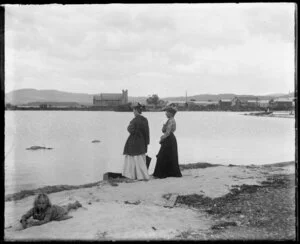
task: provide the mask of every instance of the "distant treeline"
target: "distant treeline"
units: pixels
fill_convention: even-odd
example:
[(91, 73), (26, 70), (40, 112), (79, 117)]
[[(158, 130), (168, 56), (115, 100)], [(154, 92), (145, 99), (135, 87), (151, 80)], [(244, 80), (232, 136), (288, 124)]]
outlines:
[[(27, 107), (13, 106), (9, 106), (11, 107), (6, 107), (5, 110), (20, 110), (43, 111), (105, 111), (128, 112), (132, 112), (132, 109), (129, 107), (114, 107), (110, 106), (104, 107), (96, 107), (92, 106), (88, 107)], [(268, 110), (265, 108), (259, 107), (253, 108), (255, 107), (250, 107), (230, 108), (232, 107), (225, 108), (221, 108), (218, 106), (192, 106), (190, 107), (178, 107), (179, 112), (180, 111), (255, 111), (264, 111)], [(294, 109), (290, 107), (275, 107), (270, 110), (274, 111), (289, 110)], [(146, 107), (145, 111), (162, 111), (162, 107), (152, 108), (154, 107)]]

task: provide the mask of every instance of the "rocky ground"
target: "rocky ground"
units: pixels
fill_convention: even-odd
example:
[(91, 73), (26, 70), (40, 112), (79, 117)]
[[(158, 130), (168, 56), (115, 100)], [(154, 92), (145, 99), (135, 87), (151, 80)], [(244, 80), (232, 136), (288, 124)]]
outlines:
[(111, 179), (81, 186), (65, 186), (47, 187), (38, 191), (47, 191), (53, 204), (65, 204), (72, 201), (78, 200), (82, 203), (83, 207), (71, 213), (74, 218), (64, 221), (50, 223), (21, 230), (18, 220), (32, 205), (36, 190), (6, 196), (5, 207), (5, 240), (138, 240), (296, 240), (295, 167), (294, 161), (279, 164), (260, 166), (253, 165), (245, 166), (231, 165), (227, 166), (202, 163), (181, 166), (183, 177), (179, 178), (153, 179), (146, 181), (134, 181), (122, 179)]
[[(295, 208), (295, 179), (294, 175), (279, 175), (281, 174), (266, 178), (268, 179), (262, 182), (262, 185), (245, 185), (237, 186), (231, 190), (231, 192), (221, 197), (212, 199), (201, 195), (193, 195), (179, 196), (177, 200), (178, 204), (183, 204), (194, 207), (211, 215), (216, 222), (211, 228), (211, 232), (207, 234), (211, 240), (220, 239), (234, 239), (275, 240), (295, 240), (295, 227), (296, 223)], [(185, 238), (197, 239), (197, 234), (191, 234), (185, 233)]]

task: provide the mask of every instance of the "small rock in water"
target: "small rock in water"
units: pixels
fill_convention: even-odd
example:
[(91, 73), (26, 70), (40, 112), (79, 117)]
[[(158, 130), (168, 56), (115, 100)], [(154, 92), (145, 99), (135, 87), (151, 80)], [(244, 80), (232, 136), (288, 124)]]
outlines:
[(100, 143), (100, 140), (93, 140), (92, 143)]
[(125, 204), (130, 204), (137, 205), (141, 203), (139, 200), (133, 202), (129, 201), (124, 201)]
[(32, 150), (45, 149), (51, 150), (53, 148), (49, 148), (41, 146), (32, 146), (28, 148), (25, 149), (28, 150)]

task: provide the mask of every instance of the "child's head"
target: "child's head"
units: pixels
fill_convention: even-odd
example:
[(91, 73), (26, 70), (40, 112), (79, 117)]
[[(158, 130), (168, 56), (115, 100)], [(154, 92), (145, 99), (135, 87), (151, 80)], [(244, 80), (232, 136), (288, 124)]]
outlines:
[(51, 206), (51, 203), (49, 198), (46, 194), (42, 193), (41, 193), (35, 198), (34, 203), (34, 207), (40, 210), (44, 210)]

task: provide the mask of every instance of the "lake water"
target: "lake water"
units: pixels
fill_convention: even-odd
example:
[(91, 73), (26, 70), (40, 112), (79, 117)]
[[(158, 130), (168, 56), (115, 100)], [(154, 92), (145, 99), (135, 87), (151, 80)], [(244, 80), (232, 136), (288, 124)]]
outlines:
[[(128, 136), (127, 127), (129, 122), (133, 117), (133, 113), (123, 112), (73, 111), (5, 111), (5, 194), (13, 193), (26, 189), (34, 189), (42, 186), (64, 184), (84, 184), (102, 180), (103, 174), (108, 171), (121, 172), (123, 164), (123, 147)], [(203, 162), (229, 164), (265, 164), (286, 161), (291, 161), (295, 159), (295, 119), (246, 116), (242, 113), (228, 112), (177, 112), (176, 117), (177, 129), (175, 133), (178, 142), (179, 164)], [(161, 135), (161, 128), (166, 119), (164, 112), (145, 112), (144, 116), (148, 118), (150, 129), (150, 143), (147, 154), (152, 158), (149, 173), (153, 173), (156, 161), (155, 156), (161, 146), (158, 142)], [(54, 148), (50, 150), (38, 150), (34, 151), (25, 149), (34, 145)], [(100, 143), (92, 143), (92, 140), (100, 140)]]

